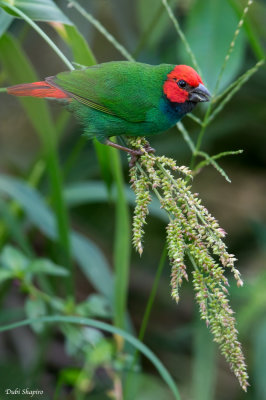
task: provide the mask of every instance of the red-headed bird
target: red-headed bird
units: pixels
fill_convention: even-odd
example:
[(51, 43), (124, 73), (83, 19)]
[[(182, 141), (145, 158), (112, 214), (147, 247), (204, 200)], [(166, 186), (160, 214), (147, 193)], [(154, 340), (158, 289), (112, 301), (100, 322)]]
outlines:
[(17, 96), (28, 96), (53, 99), (58, 99), (64, 102), (84, 126), (85, 133), (90, 139), (95, 137), (101, 142), (122, 149), (134, 155), (139, 154), (137, 151), (120, 146), (110, 141), (108, 137), (121, 135), (134, 136), (140, 136), (153, 135), (165, 131), (173, 126), (186, 114), (192, 111), (198, 102), (205, 102), (209, 100), (210, 95), (197, 72), (191, 67), (184, 65), (174, 65), (164, 64), (156, 66), (134, 62), (120, 61), (100, 64), (83, 69), (60, 73), (53, 77), (48, 77), (44, 81), (17, 85), (7, 88), (8, 93)]

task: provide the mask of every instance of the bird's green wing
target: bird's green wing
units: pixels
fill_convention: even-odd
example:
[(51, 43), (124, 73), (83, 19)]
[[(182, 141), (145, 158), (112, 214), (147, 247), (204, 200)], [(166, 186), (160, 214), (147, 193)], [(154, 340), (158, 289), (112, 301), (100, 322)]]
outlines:
[(75, 99), (89, 107), (107, 114), (113, 115), (131, 122), (141, 122), (146, 120), (147, 113), (150, 109), (159, 107), (159, 101), (163, 91), (163, 84), (167, 74), (173, 67), (168, 65), (152, 66), (146, 64), (129, 62), (109, 62), (90, 67), (86, 69), (60, 73), (57, 76), (46, 79), (55, 85), (71, 94)]

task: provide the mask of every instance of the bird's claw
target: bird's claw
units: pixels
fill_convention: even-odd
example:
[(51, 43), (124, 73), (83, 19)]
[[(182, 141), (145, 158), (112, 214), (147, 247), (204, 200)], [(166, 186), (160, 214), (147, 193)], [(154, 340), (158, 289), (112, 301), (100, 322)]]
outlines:
[(138, 157), (139, 157), (146, 153), (144, 152), (150, 153), (155, 153), (155, 149), (151, 147), (149, 143), (148, 143), (143, 146), (144, 151), (142, 149), (138, 150), (133, 150), (131, 153), (131, 158), (129, 164), (130, 168), (135, 166), (136, 160), (137, 162)]

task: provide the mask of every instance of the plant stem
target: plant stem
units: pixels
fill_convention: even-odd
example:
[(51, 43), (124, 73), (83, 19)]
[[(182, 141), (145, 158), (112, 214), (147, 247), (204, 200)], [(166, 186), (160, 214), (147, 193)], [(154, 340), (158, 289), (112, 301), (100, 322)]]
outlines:
[(111, 35), (101, 23), (89, 13), (78, 3), (74, 0), (67, 0), (70, 5), (72, 6), (92, 24), (109, 42), (113, 44), (113, 45), (127, 60), (131, 61), (135, 61), (131, 54), (127, 51), (125, 47), (120, 44), (114, 37), (115, 36)]
[(114, 325), (120, 328), (125, 328), (125, 323), (126, 309), (128, 289), (128, 282), (130, 258), (130, 236), (129, 213), (128, 207), (124, 191), (124, 182), (119, 154), (116, 149), (110, 149), (112, 170), (117, 189), (116, 212), (115, 237), (114, 248), (115, 285), (114, 292)]
[[(140, 329), (138, 336), (138, 338), (142, 343), (144, 338), (148, 323), (152, 309), (153, 304), (158, 290), (159, 283), (165, 263), (167, 255), (167, 244), (165, 244), (163, 249), (159, 263), (157, 269), (150, 294), (145, 309)], [(130, 390), (131, 378), (131, 374), (136, 364), (139, 354), (139, 352), (136, 348), (131, 365), (129, 369), (129, 374), (126, 381), (125, 386), (125, 399), (128, 399), (128, 394)]]
[(165, 243), (162, 253), (156, 273), (153, 284), (148, 301), (146, 307), (141, 325), (138, 337), (140, 341), (143, 341), (144, 337), (147, 327), (148, 321), (150, 317), (151, 312), (155, 297), (158, 289), (159, 283), (165, 263), (167, 255), (167, 246)]
[(74, 70), (74, 67), (61, 51), (45, 33), (36, 23), (23, 12), (18, 8), (4, 1), (0, 1), (0, 5), (4, 7), (9, 9), (26, 21), (48, 44), (65, 64), (70, 70)]
[(162, 0), (162, 3), (166, 9), (167, 12), (175, 27), (178, 34), (184, 45), (187, 52), (190, 57), (193, 64), (193, 65), (200, 75), (202, 75), (200, 68), (198, 64), (195, 56), (180, 26), (178, 21), (175, 17), (172, 10), (169, 5), (167, 0)]
[(83, 318), (72, 316), (68, 316), (54, 315), (52, 316), (47, 316), (34, 319), (27, 319), (17, 322), (2, 326), (0, 326), (0, 332), (2, 332), (17, 328), (23, 326), (30, 325), (36, 322), (51, 323), (55, 323), (59, 326), (65, 323), (69, 324), (69, 323), (77, 325), (84, 325), (88, 326), (121, 336), (133, 346), (143, 353), (153, 364), (157, 370), (172, 392), (176, 400), (181, 400), (179, 392), (175, 383), (173, 379), (162, 363), (156, 355), (146, 346), (133, 336), (121, 329), (115, 327), (104, 322), (92, 319), (87, 318)]

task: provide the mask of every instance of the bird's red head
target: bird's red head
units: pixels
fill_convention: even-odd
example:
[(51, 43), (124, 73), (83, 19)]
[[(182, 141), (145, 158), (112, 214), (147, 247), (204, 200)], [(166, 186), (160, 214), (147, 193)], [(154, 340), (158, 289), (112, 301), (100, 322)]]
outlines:
[(192, 67), (185, 65), (177, 65), (167, 76), (167, 78), (163, 86), (163, 91), (169, 101), (177, 103), (183, 103), (187, 101), (197, 102), (201, 101), (209, 101), (210, 94), (203, 84), (201, 78), (198, 74)]

